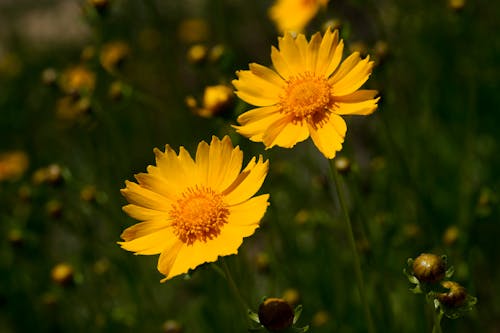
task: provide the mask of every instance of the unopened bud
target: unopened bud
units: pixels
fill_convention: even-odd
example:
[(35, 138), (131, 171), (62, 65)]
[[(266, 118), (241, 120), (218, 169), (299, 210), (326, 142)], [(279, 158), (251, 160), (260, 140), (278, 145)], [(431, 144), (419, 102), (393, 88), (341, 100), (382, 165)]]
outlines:
[(285, 329), (291, 326), (293, 322), (294, 314), (293, 310), (289, 303), (282, 299), (276, 298), (269, 298), (259, 305), (258, 317), (261, 324), (266, 328), (272, 331), (280, 331)]
[(446, 264), (442, 257), (438, 256), (434, 254), (423, 253), (415, 259), (412, 266), (414, 275), (420, 282), (433, 283), (439, 282), (445, 277), (446, 271)]
[(445, 305), (452, 308), (459, 307), (465, 303), (467, 297), (467, 293), (465, 288), (459, 284), (455, 282), (451, 281), (444, 281), (440, 284), (444, 287), (450, 290), (446, 293), (440, 293), (437, 297), (440, 302)]

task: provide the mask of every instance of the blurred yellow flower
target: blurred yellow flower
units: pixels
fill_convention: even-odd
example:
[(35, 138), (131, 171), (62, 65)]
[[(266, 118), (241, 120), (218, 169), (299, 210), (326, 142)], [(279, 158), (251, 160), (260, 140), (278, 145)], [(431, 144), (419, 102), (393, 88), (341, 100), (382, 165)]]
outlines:
[(276, 146), (291, 148), (297, 143), (306, 140), (310, 135), (316, 147), (330, 160), (342, 147), (346, 131), (346, 124), (341, 115), (368, 115), (376, 110), (379, 98), (375, 98), (378, 92), (374, 90), (357, 90), (366, 82), (372, 71), (373, 63), (368, 57), (362, 60), (356, 51), (342, 62), (343, 40), (339, 40), (338, 30), (333, 32), (328, 29), (323, 37), (317, 32), (308, 43), (303, 33), (294, 38), (288, 32), (279, 41), (279, 49), (272, 47), (271, 58), (276, 71), (255, 63), (249, 65), (250, 70), (237, 71), (238, 80), (233, 80), (233, 85), (237, 88), (236, 95), (246, 102), (258, 107), (240, 115), (237, 120), (241, 126), (234, 126), (239, 133), (256, 142), (263, 142), (267, 149)]
[(100, 62), (104, 69), (112, 73), (116, 71), (123, 63), (130, 53), (130, 48), (126, 42), (120, 41), (113, 41), (103, 45), (100, 54)]
[(61, 88), (65, 93), (72, 94), (79, 93), (79, 94), (92, 92), (94, 90), (96, 78), (94, 73), (82, 65), (79, 65), (74, 67), (69, 68), (62, 73), (60, 80), (60, 84)]
[(268, 194), (252, 197), (260, 188), (267, 174), (268, 164), (260, 155), (257, 161), (255, 156), (241, 172), (243, 154), (238, 147), (234, 148), (228, 135), (221, 140), (213, 136), (210, 145), (203, 141), (198, 146), (195, 161), (182, 146), (178, 154), (167, 144), (164, 153), (155, 148), (156, 166), (148, 166), (147, 172), (135, 175), (138, 183), (126, 181), (126, 188), (121, 191), (129, 203), (122, 208), (128, 215), (142, 222), (128, 228), (120, 235), (124, 241), (119, 243), (123, 249), (144, 255), (160, 254), (157, 269), (165, 275), (163, 282), (207, 262), (217, 261), (218, 256), (236, 254), (244, 238), (253, 234), (268, 206)]
[(186, 104), (193, 112), (201, 117), (210, 118), (215, 116), (222, 115), (226, 112), (233, 106), (234, 102), (234, 95), (233, 90), (229, 87), (225, 85), (216, 85), (212, 86), (206, 86), (203, 95), (202, 106), (198, 108), (198, 103), (194, 97), (190, 96), (186, 97)]
[(28, 167), (29, 161), (28, 156), (22, 151), (12, 151), (8, 152), (0, 153), (0, 181), (7, 180), (12, 180), (22, 176)]
[(275, 23), (278, 29), (282, 32), (286, 32), (290, 31), (297, 32), (301, 32), (309, 22), (314, 18), (321, 7), (326, 7), (328, 3), (328, 0), (277, 0), (273, 6), (269, 10), (269, 16)]

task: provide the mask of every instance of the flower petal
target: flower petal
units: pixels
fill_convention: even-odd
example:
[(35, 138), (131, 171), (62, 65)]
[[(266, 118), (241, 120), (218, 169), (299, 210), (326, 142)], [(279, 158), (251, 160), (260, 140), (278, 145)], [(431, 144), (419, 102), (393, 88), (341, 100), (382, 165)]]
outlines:
[(224, 201), (229, 205), (235, 205), (247, 200), (256, 193), (261, 186), (268, 172), (268, 160), (263, 161), (263, 157), (259, 154), (259, 159), (255, 163), (255, 157), (251, 160), (245, 168), (239, 175), (236, 180), (223, 191)]
[(131, 241), (117, 242), (123, 249), (133, 252), (139, 255), (151, 255), (160, 253), (167, 249), (172, 242), (179, 239), (172, 233), (172, 228), (168, 227), (134, 239), (129, 240)]
[(343, 40), (340, 40), (334, 51), (332, 56), (331, 57), (329, 64), (324, 74), (325, 77), (330, 77), (334, 71), (336, 71), (342, 59), (343, 54), (344, 44)]
[(266, 194), (254, 197), (240, 204), (230, 207), (230, 213), (228, 221), (228, 224), (240, 225), (241, 226), (247, 225), (258, 224), (264, 215), (269, 205), (268, 198), (269, 200), (269, 194)]
[(270, 126), (268, 128), (265, 132), (263, 136), (263, 143), (265, 144), (266, 148), (270, 148), (276, 145), (282, 147), (287, 148), (291, 148), (297, 143), (306, 140), (309, 136), (309, 132), (308, 128), (300, 123), (294, 123), (289, 116), (278, 120)]
[(200, 183), (208, 185), (208, 181), (209, 159), (209, 152), (210, 148), (208, 144), (204, 141), (201, 141), (198, 145), (195, 158), (197, 167), (198, 167), (198, 174), (200, 179)]
[(263, 135), (270, 125), (271, 125), (279, 119), (286, 117), (278, 111), (280, 110), (275, 106), (259, 108), (257, 108), (246, 112), (239, 116), (237, 120), (243, 126), (233, 126), (237, 131), (240, 134), (248, 138), (252, 141), (257, 142), (261, 142)]
[(372, 99), (378, 94), (378, 90), (358, 90), (350, 94), (342, 96), (335, 96), (335, 100), (340, 102), (349, 103), (353, 103), (362, 102), (367, 100)]
[(164, 211), (161, 211), (153, 209), (146, 208), (132, 204), (127, 205), (122, 207), (122, 210), (126, 213), (131, 217), (137, 220), (143, 221), (157, 219), (163, 219), (168, 217), (168, 213)]
[(159, 194), (151, 191), (133, 182), (125, 181), (126, 188), (121, 190), (122, 195), (124, 195), (128, 202), (140, 206), (156, 210), (164, 211), (168, 211), (170, 208), (170, 200)]
[(258, 64), (256, 63), (252, 63), (248, 65), (250, 69), (253, 74), (274, 85), (282, 88), (285, 84), (285, 82), (276, 72), (269, 68)]
[(120, 237), (125, 241), (129, 241), (151, 234), (161, 230), (165, 228), (169, 227), (170, 224), (166, 217), (163, 219), (159, 218), (159, 219), (144, 221), (146, 222), (137, 223), (129, 227), (123, 231)]
[(273, 65), (277, 72), (283, 79), (287, 80), (292, 74), (292, 73), (285, 59), (282, 54), (278, 51), (278, 49), (273, 46), (271, 48), (271, 58)]
[(342, 54), (343, 48), (342, 50), (343, 45), (341, 45), (339, 50), (339, 38), (338, 29), (333, 32), (328, 28), (321, 41), (321, 45), (319, 47), (318, 55), (318, 59), (316, 64), (315, 73), (318, 75), (323, 75), (327, 77), (333, 72), (340, 61)]
[(346, 95), (351, 93), (355, 91), (361, 87), (368, 79), (372, 71), (374, 65), (374, 61), (369, 61), (369, 56), (364, 59), (358, 62), (355, 67), (351, 70), (343, 77), (333, 84), (332, 88), (335, 95)]
[(221, 231), (221, 233), (215, 238), (206, 242), (195, 242), (194, 244), (185, 246), (180, 250), (174, 263), (166, 279), (165, 280), (181, 274), (187, 273), (190, 269), (194, 269), (203, 263), (216, 262), (219, 256), (224, 256), (233, 254), (237, 254), (239, 248), (243, 241), (243, 237), (251, 235), (258, 226), (259, 225), (252, 225), (247, 227), (233, 226), (229, 224), (226, 224)]
[(285, 33), (283, 38), (278, 38), (280, 52), (288, 66), (289, 69), (292, 75), (295, 75), (303, 72), (305, 66), (304, 62), (305, 58), (302, 58), (301, 54), (295, 40), (290, 33)]
[(218, 192), (226, 189), (236, 179), (240, 172), (242, 167), (243, 155), (239, 147), (234, 148), (230, 139), (229, 136), (225, 136), (221, 142), (217, 137), (213, 136), (210, 146), (209, 155), (208, 184), (211, 188)]
[(335, 103), (335, 108), (334, 106), (333, 112), (340, 115), (368, 115), (374, 112), (378, 107), (377, 103), (381, 97), (378, 98), (356, 103), (343, 103), (341, 102)]
[(342, 150), (342, 144), (344, 140), (346, 129), (346, 125), (344, 120), (339, 116), (332, 113), (328, 122), (321, 127), (317, 127), (310, 125), (309, 128), (311, 136), (315, 145), (323, 154), (326, 158), (331, 159), (335, 157), (336, 152)]
[(147, 173), (139, 173), (134, 176), (142, 188), (144, 188), (161, 195), (170, 201), (174, 201), (178, 192), (175, 190), (175, 186), (171, 186), (163, 177), (157, 176)]
[(316, 69), (317, 61), (318, 60), (319, 48), (321, 44), (322, 39), (321, 34), (318, 32), (312, 36), (307, 48), (306, 57), (305, 55), (306, 60), (306, 64), (305, 68), (307, 71), (315, 73)]
[(186, 245), (179, 240), (177, 240), (162, 252), (159, 258), (157, 266), (158, 271), (167, 276), (159, 281), (162, 283), (166, 281), (170, 278), (169, 276), (176, 260), (177, 260), (179, 254)]
[[(345, 76), (361, 61), (360, 57), (359, 52), (354, 52), (348, 57), (344, 60), (338, 69), (329, 80), (330, 84), (335, 84)], [(338, 95), (344, 95), (339, 93)], [(338, 93), (333, 92), (336, 94)]]
[(236, 72), (239, 80), (233, 80), (233, 84), (238, 90), (257, 97), (275, 101), (277, 102), (282, 89), (281, 87), (276, 85), (272, 82), (270, 82), (256, 75), (250, 70), (241, 70)]

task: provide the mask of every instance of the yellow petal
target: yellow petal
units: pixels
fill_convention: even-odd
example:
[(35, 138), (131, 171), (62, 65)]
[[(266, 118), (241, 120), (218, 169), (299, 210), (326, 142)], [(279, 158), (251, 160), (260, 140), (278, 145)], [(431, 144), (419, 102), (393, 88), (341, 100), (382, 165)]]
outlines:
[(225, 136), (221, 142), (216, 136), (214, 136), (210, 145), (209, 158), (208, 185), (217, 192), (225, 190), (237, 178), (242, 167), (243, 155), (239, 147), (234, 148), (229, 137)]
[(312, 37), (308, 45), (305, 58), (306, 58), (306, 70), (314, 73), (316, 69), (317, 62), (319, 50), (319, 48), (321, 44), (322, 39), (321, 34), (317, 31)]
[(159, 281), (163, 283), (168, 280), (170, 273), (175, 262), (178, 258), (179, 254), (185, 246), (180, 240), (176, 240), (176, 241), (163, 251), (160, 256), (158, 262), (157, 267), (158, 271), (167, 276)]
[(198, 166), (198, 172), (201, 184), (208, 184), (209, 157), (209, 152), (210, 148), (208, 144), (204, 141), (201, 141), (198, 145), (196, 153), (196, 158), (195, 158), (197, 166)]
[(274, 106), (270, 107), (266, 107), (254, 109), (247, 112), (243, 114), (238, 117), (238, 122), (242, 124), (242, 126), (233, 126), (237, 131), (240, 134), (246, 137), (255, 142), (261, 142), (263, 135), (269, 126), (278, 120), (285, 117), (284, 115), (280, 113), (277, 107)]
[[(268, 106), (275, 105), (278, 101), (279, 99), (277, 95), (276, 98), (269, 98), (263, 97), (256, 92), (257, 93), (249, 93), (239, 90), (241, 91), (236, 91), (235, 93), (239, 98), (248, 103), (255, 106)], [(232, 81), (233, 85), (239, 89), (237, 85), (236, 81)]]
[(331, 57), (330, 62), (324, 74), (326, 78), (327, 77), (331, 77), (329, 76), (336, 70), (342, 59), (344, 46), (343, 40), (340, 40), (334, 51), (332, 56)]
[(267, 209), (268, 205), (269, 194), (265, 194), (258, 196), (254, 197), (240, 204), (230, 207), (230, 213), (228, 221), (228, 224), (240, 225), (241, 226), (254, 224), (258, 224), (264, 215)]
[[(335, 84), (350, 72), (361, 60), (358, 52), (353, 52), (349, 57), (344, 60), (338, 69), (329, 80), (330, 84)], [(337, 95), (341, 95), (343, 94), (339, 94)]]
[(121, 190), (121, 192), (125, 197), (129, 203), (135, 204), (139, 206), (156, 210), (167, 211), (170, 209), (170, 200), (159, 194), (146, 189), (135, 183), (129, 181), (125, 181), (126, 188)]
[(278, 39), (280, 52), (283, 58), (287, 64), (291, 74), (295, 75), (303, 72), (305, 64), (300, 52), (294, 39), (290, 33), (285, 33), (284, 37)]
[(370, 99), (372, 99), (378, 94), (378, 90), (358, 90), (350, 94), (342, 96), (335, 96), (335, 101), (337, 101), (347, 103), (354, 103), (366, 101)]
[(279, 108), (276, 106), (270, 106), (266, 107), (256, 108), (248, 111), (240, 115), (237, 119), (238, 123), (242, 125), (249, 123), (255, 122), (273, 115), (279, 114)]
[(271, 100), (277, 100), (277, 96), (281, 93), (282, 88), (256, 75), (249, 70), (241, 70), (237, 72), (238, 80), (234, 80), (233, 84), (238, 90), (254, 96)]
[(366, 82), (372, 71), (374, 61), (369, 61), (369, 57), (367, 57), (362, 60), (340, 80), (334, 83), (332, 88), (335, 95), (346, 95), (352, 93), (358, 89)]
[(252, 73), (257, 76), (278, 87), (282, 87), (281, 88), (285, 85), (285, 81), (274, 71), (267, 67), (260, 65), (256, 63), (250, 63), (249, 67)]
[(160, 253), (164, 250), (174, 241), (178, 239), (173, 233), (171, 228), (165, 228), (160, 230), (129, 241), (119, 242), (118, 243), (123, 249), (142, 255), (151, 255)]
[(261, 186), (267, 174), (268, 168), (268, 160), (264, 161), (262, 156), (260, 154), (258, 162), (255, 162), (255, 157), (250, 161), (246, 167), (237, 178), (222, 194), (225, 196), (224, 201), (229, 205), (235, 205), (247, 200), (256, 193)]
[(287, 80), (292, 74), (291, 70), (290, 70), (288, 65), (281, 53), (273, 46), (272, 45), (271, 52), (271, 58), (273, 65), (277, 72), (283, 79)]
[(263, 136), (263, 143), (265, 144), (266, 148), (270, 148), (276, 145), (282, 147), (287, 148), (291, 148), (297, 143), (306, 140), (309, 136), (309, 132), (308, 128), (300, 123), (294, 123), (289, 117), (278, 120), (267, 129)]
[(165, 218), (166, 219), (156, 219), (134, 224), (123, 231), (120, 237), (125, 241), (130, 241), (156, 232), (168, 227), (170, 225), (169, 221)]
[[(187, 177), (181, 180), (188, 186), (192, 186), (200, 183), (198, 168), (194, 161), (190, 155), (190, 154), (182, 145), (179, 149), (178, 161), (183, 170), (183, 174)], [(171, 175), (174, 176), (176, 175)]]
[[(332, 60), (336, 60), (341, 61), (339, 56), (337, 60), (335, 57), (335, 51), (336, 53), (339, 38), (337, 29), (333, 33), (329, 28), (325, 33), (322, 39), (319, 47), (317, 65), (316, 63), (315, 73), (319, 75), (323, 75), (327, 77), (332, 73), (327, 73), (327, 69), (328, 70), (332, 61)], [(343, 54), (340, 52), (340, 57)], [(331, 71), (333, 72), (335, 68)]]
[(159, 194), (168, 199), (167, 204), (172, 201), (176, 200), (177, 192), (174, 187), (170, 186), (170, 184), (162, 177), (157, 176), (147, 173), (139, 173), (134, 176), (141, 186), (142, 187), (152, 191)]
[(305, 63), (308, 46), (308, 42), (304, 34), (300, 34), (295, 38), (295, 42), (300, 54), (300, 58), (303, 59), (304, 63), (304, 65), (306, 65), (306, 61)]
[(165, 219), (168, 217), (168, 213), (164, 211), (159, 211), (154, 209), (144, 208), (144, 207), (131, 204), (124, 206), (121, 209), (131, 217), (137, 220), (143, 221), (157, 219)]
[(167, 280), (175, 276), (186, 273), (191, 269), (194, 269), (204, 263), (217, 261), (219, 256), (224, 256), (233, 254), (237, 254), (239, 246), (243, 243), (243, 237), (248, 236), (258, 227), (258, 225), (254, 225), (247, 227), (231, 226), (233, 225), (226, 224), (222, 229), (220, 234), (215, 238), (206, 242), (195, 242), (194, 244), (184, 246), (178, 254), (174, 264), (167, 277)]
[(380, 97), (378, 98), (369, 100), (361, 102), (355, 103), (344, 103), (340, 102), (336, 103), (333, 111), (337, 114), (342, 115), (368, 115), (374, 112), (377, 108), (377, 102), (379, 101)]
[(342, 144), (344, 140), (346, 129), (346, 125), (344, 120), (339, 116), (332, 114), (328, 122), (321, 127), (310, 126), (310, 134), (313, 141), (316, 146), (323, 154), (326, 158), (331, 159), (335, 157), (336, 152), (342, 150)]
[[(182, 189), (190, 185), (190, 178), (185, 173), (184, 166), (180, 164), (176, 152), (168, 145), (166, 145), (164, 153), (155, 147), (154, 152), (156, 156), (156, 163), (157, 167), (160, 171), (163, 177), (171, 186), (175, 187), (176, 191), (182, 191)], [(189, 184), (185, 183), (188, 179)]]

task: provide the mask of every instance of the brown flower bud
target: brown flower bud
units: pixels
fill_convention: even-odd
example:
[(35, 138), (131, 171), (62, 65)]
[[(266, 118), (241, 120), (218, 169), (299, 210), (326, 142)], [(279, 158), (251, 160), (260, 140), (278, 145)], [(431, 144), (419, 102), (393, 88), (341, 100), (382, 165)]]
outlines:
[(440, 293), (437, 297), (440, 302), (445, 305), (449, 307), (459, 307), (465, 303), (467, 297), (467, 293), (465, 288), (459, 284), (455, 282), (451, 281), (444, 281), (440, 284), (444, 287), (450, 290), (446, 293)]
[(280, 331), (285, 329), (291, 326), (293, 322), (294, 314), (293, 310), (289, 303), (282, 299), (276, 298), (267, 298), (264, 302), (260, 304), (258, 312), (259, 321), (264, 327), (272, 331)]
[(420, 282), (434, 283), (438, 282), (444, 278), (446, 273), (446, 264), (441, 257), (434, 254), (423, 253), (415, 259), (412, 266), (414, 275)]

